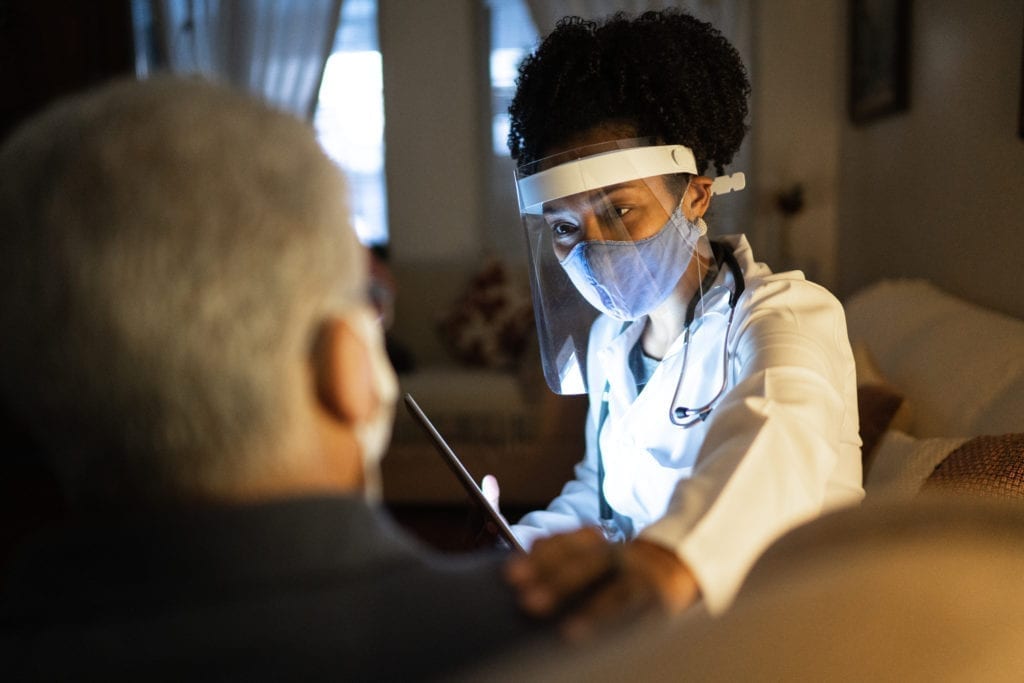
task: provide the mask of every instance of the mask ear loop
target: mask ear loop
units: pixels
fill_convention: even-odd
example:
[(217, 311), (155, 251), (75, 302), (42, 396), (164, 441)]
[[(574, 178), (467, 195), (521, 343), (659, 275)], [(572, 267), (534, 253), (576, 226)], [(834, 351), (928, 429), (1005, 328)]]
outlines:
[[(701, 240), (707, 240), (708, 227), (702, 215), (690, 223), (696, 228), (698, 233), (694, 250), (697, 257), (697, 280), (698, 284), (697, 303), (700, 307), (700, 314), (703, 316), (705, 287), (706, 280), (712, 280), (709, 276), (715, 259), (710, 248), (706, 249), (710, 258), (707, 272), (702, 272), (703, 258), (704, 254), (701, 253)], [(692, 182), (692, 178), (689, 178), (679, 203), (680, 214), (685, 218), (685, 213), (683, 209), (683, 204)]]
[[(698, 304), (700, 308), (700, 315), (704, 314), (706, 290), (715, 277), (712, 273), (715, 263), (713, 253), (708, 261), (708, 266), (706, 272), (701, 273), (701, 265), (703, 265), (703, 255), (700, 248), (702, 241), (708, 241), (707, 235), (708, 229), (707, 225), (702, 216), (696, 218), (695, 224), (700, 233), (697, 239), (698, 244), (696, 249), (698, 265), (697, 271), (698, 279)], [(710, 244), (708, 250), (710, 252)]]

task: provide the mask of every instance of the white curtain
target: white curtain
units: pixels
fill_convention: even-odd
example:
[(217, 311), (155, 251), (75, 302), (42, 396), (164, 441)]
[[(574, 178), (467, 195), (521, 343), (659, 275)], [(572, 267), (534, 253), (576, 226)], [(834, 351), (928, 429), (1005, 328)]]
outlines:
[(150, 0), (159, 45), (168, 69), (176, 73), (198, 73), (260, 95), (268, 102), (311, 121), (325, 65), (331, 53), (340, 16), (342, 0)]

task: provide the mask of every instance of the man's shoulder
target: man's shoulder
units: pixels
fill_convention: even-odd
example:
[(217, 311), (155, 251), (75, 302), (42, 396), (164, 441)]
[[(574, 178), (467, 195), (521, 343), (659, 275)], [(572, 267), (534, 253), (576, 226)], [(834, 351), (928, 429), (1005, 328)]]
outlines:
[[(260, 643), (254, 662), (266, 657), (302, 672), (314, 661), (345, 677), (373, 677), (382, 671), (398, 676), (443, 670), (529, 639), (539, 629), (519, 612), (514, 596), (501, 579), (502, 555), (445, 556), (434, 552), (406, 536), (382, 512), (360, 502), (324, 500), (293, 502), (249, 509), (240, 523), (238, 511), (230, 511), (230, 523), (201, 515), (170, 533), (158, 526), (150, 541), (127, 549), (116, 561), (98, 560), (81, 576), (70, 567), (46, 582), (8, 586), (13, 592), (27, 587), (19, 608), (0, 614), (0, 645), (25, 647), (23, 667), (51, 673), (137, 671), (168, 661), (187, 667), (194, 662), (210, 662), (228, 671), (249, 671), (250, 661), (237, 656), (238, 647), (248, 651)], [(64, 547), (37, 553), (36, 558), (76, 557), (82, 541), (64, 538)], [(152, 549), (157, 544), (171, 544), (166, 554)], [(186, 528), (195, 533), (190, 540), (180, 532)], [(63, 664), (52, 657), (60, 650)]]

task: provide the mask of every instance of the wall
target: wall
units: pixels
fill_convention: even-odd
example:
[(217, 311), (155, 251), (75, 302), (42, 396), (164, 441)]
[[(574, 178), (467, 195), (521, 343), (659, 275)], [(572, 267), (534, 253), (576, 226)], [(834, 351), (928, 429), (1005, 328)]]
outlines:
[[(839, 149), (843, 103), (840, 88), (842, 22), (844, 3), (813, 0), (763, 0), (755, 5), (753, 41), (755, 61), (751, 69), (752, 95), (751, 111), (754, 170), (751, 186), (755, 194), (754, 224), (749, 235), (757, 256), (777, 270), (795, 267), (803, 269), (808, 277), (833, 289), (837, 281), (839, 214), (838, 180), (840, 160)], [(804, 209), (788, 221), (776, 208), (775, 194), (799, 183), (804, 188)]]
[[(950, 292), (1005, 312), (1024, 317), (1024, 298), (1017, 290), (1024, 240), (1024, 142), (1016, 135), (1021, 104), (1024, 4), (1016, 0), (988, 0), (966, 3), (955, 0), (919, 0), (911, 5), (910, 110), (861, 126), (853, 126), (846, 115), (848, 22), (846, 1), (762, 0), (755, 4), (752, 124), (756, 218), (749, 235), (760, 257), (777, 267), (799, 267), (843, 297), (883, 277), (926, 277)], [(805, 186), (805, 209), (787, 222), (774, 207), (775, 193), (797, 182)], [(788, 231), (790, 252), (782, 247)]]
[(392, 335), (406, 346), (420, 366), (449, 360), (436, 333), (436, 320), (458, 297), (485, 250), (488, 208), (485, 204), (487, 177), (489, 87), (486, 54), (488, 37), (485, 12), (477, 0), (379, 0), (379, 29), (384, 81), (386, 167), (392, 268), (398, 289)]
[(478, 258), (481, 247), (481, 226), (485, 180), (480, 171), (486, 150), (483, 107), (488, 106), (486, 86), (486, 59), (481, 57), (487, 36), (479, 3), (474, 0), (450, 0), (426, 2), (415, 0), (379, 0), (379, 35), (383, 61), (386, 163), (390, 233), (396, 263), (457, 262)]
[[(949, 291), (1024, 318), (1024, 299), (1016, 288), (1024, 241), (1024, 142), (1016, 135), (1021, 93), (1023, 3), (1018, 0), (916, 0), (912, 9), (910, 110), (861, 127), (852, 126), (846, 115), (848, 4), (845, 0), (758, 0), (752, 3), (752, 164), (749, 176), (755, 219), (747, 230), (760, 258), (777, 267), (798, 267), (842, 297), (882, 277), (927, 277)], [(426, 360), (444, 358), (433, 332), (435, 314), (449, 304), (488, 250), (522, 263), (509, 168), (493, 173), (487, 153), (486, 23), (484, 13), (474, 0), (435, 1), (381, 0), (381, 41), (385, 51), (386, 109), (390, 204), (395, 264), (399, 279), (397, 336), (422, 346)], [(805, 187), (805, 210), (786, 222), (775, 208), (775, 193), (795, 183)], [(510, 189), (502, 207), (484, 205), (488, 182)], [(779, 248), (784, 229), (789, 231), (790, 254)]]
[(914, 3), (911, 40), (910, 109), (906, 113), (859, 128), (844, 124), (840, 139), (840, 293), (846, 293), (882, 277), (905, 276), (929, 278), (951, 292), (993, 308), (1024, 317), (1024, 298), (1020, 290), (1024, 232), (1024, 144), (1017, 133), (1022, 81), (1022, 40), (1024, 36), (1024, 4), (1018, 0), (930, 0)]

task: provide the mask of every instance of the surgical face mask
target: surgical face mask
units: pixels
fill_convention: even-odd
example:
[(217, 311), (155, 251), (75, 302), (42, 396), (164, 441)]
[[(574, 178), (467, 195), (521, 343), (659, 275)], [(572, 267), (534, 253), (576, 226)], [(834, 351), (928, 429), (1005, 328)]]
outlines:
[(396, 377), (385, 350), (381, 326), (366, 310), (358, 309), (345, 318), (350, 326), (362, 339), (368, 351), (373, 388), (378, 398), (378, 405), (375, 413), (370, 419), (356, 427), (355, 434), (361, 449), (365, 485), (364, 494), (368, 500), (376, 502), (381, 498), (380, 464), (390, 440), (395, 405), (398, 395), (398, 386)]
[(576, 288), (589, 303), (602, 312), (618, 320), (634, 320), (648, 314), (664, 301), (679, 282), (691, 260), (698, 238), (707, 232), (702, 219), (696, 225), (685, 218), (678, 206), (662, 228), (653, 236), (635, 241), (589, 241), (578, 243), (560, 263)]

